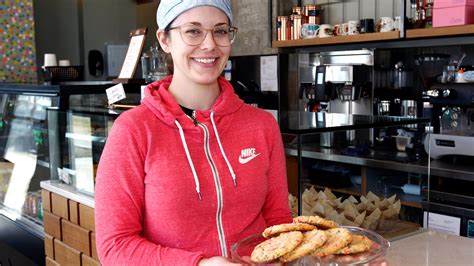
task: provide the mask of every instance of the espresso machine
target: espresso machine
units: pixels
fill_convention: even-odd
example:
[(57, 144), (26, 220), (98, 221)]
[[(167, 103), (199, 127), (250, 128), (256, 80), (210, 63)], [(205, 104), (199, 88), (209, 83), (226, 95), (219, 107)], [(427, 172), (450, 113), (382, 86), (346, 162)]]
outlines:
[(431, 88), (423, 93), (425, 99), (427, 99), (432, 106), (432, 120), (433, 132), (424, 140), (425, 151), (434, 159), (438, 159), (444, 156), (451, 155), (474, 156), (474, 83), (436, 83), (431, 85)]

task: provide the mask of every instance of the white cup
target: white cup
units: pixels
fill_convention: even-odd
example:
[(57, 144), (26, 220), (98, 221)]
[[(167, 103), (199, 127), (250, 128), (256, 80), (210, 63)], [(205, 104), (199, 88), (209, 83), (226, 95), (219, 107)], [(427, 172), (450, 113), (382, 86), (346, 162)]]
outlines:
[(56, 54), (49, 53), (45, 53), (47, 54), (44, 54), (44, 66), (47, 67), (53, 66), (57, 66)]
[(409, 146), (411, 143), (411, 138), (406, 136), (395, 136), (396, 142), (396, 146), (398, 151), (405, 151), (407, 146)]
[(381, 17), (380, 20), (380, 32), (389, 32), (394, 30), (394, 22), (393, 18), (389, 17)]
[(400, 30), (401, 20), (401, 16), (396, 16), (394, 20), (394, 30), (398, 31)]
[(317, 36), (321, 38), (330, 37), (334, 36), (333, 33), (333, 29), (331, 25), (329, 24), (321, 24), (318, 29), (316, 33)]
[(310, 23), (306, 23), (301, 25), (301, 37), (304, 39), (317, 37), (317, 30), (319, 27), (319, 25)]
[(70, 60), (59, 60), (59, 66), (70, 66), (71, 64), (70, 65)]
[(348, 35), (355, 35), (359, 34), (360, 25), (360, 21), (356, 20), (350, 20), (352, 21), (348, 21)]

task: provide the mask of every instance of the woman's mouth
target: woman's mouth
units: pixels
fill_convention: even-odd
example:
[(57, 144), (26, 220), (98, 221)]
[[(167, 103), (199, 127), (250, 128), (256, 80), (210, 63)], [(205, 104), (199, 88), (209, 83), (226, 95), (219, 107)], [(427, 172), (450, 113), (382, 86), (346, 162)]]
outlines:
[(193, 58), (193, 60), (199, 63), (207, 64), (211, 64), (215, 62), (216, 60), (216, 58)]

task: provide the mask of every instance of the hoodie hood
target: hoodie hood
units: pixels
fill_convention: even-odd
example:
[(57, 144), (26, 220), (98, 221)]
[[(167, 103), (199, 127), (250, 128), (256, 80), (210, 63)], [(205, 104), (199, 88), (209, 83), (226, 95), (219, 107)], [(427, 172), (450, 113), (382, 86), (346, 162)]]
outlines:
[[(169, 92), (168, 89), (171, 83), (173, 76), (169, 76), (161, 80), (151, 83), (145, 89), (145, 96), (142, 102), (145, 105), (161, 120), (170, 126), (175, 128), (175, 120), (178, 120), (184, 129), (194, 127), (193, 123), (185, 114), (174, 98)], [(199, 115), (201, 119), (208, 119), (211, 112), (214, 112), (214, 117), (218, 117), (232, 114), (242, 107), (243, 101), (235, 94), (231, 84), (222, 77), (218, 77), (218, 82), (221, 90), (220, 93), (212, 107), (208, 110), (202, 110), (196, 111)]]

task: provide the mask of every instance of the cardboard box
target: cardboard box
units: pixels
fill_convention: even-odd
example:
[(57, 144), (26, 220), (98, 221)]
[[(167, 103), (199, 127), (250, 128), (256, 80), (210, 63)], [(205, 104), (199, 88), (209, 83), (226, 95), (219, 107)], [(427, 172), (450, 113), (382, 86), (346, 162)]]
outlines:
[(434, 1), (434, 8), (445, 8), (452, 7), (469, 5), (474, 6), (474, 0), (438, 0)]
[(474, 24), (474, 6), (466, 5), (459, 6), (444, 8), (435, 8), (433, 12), (433, 27), (440, 27), (461, 25)]

